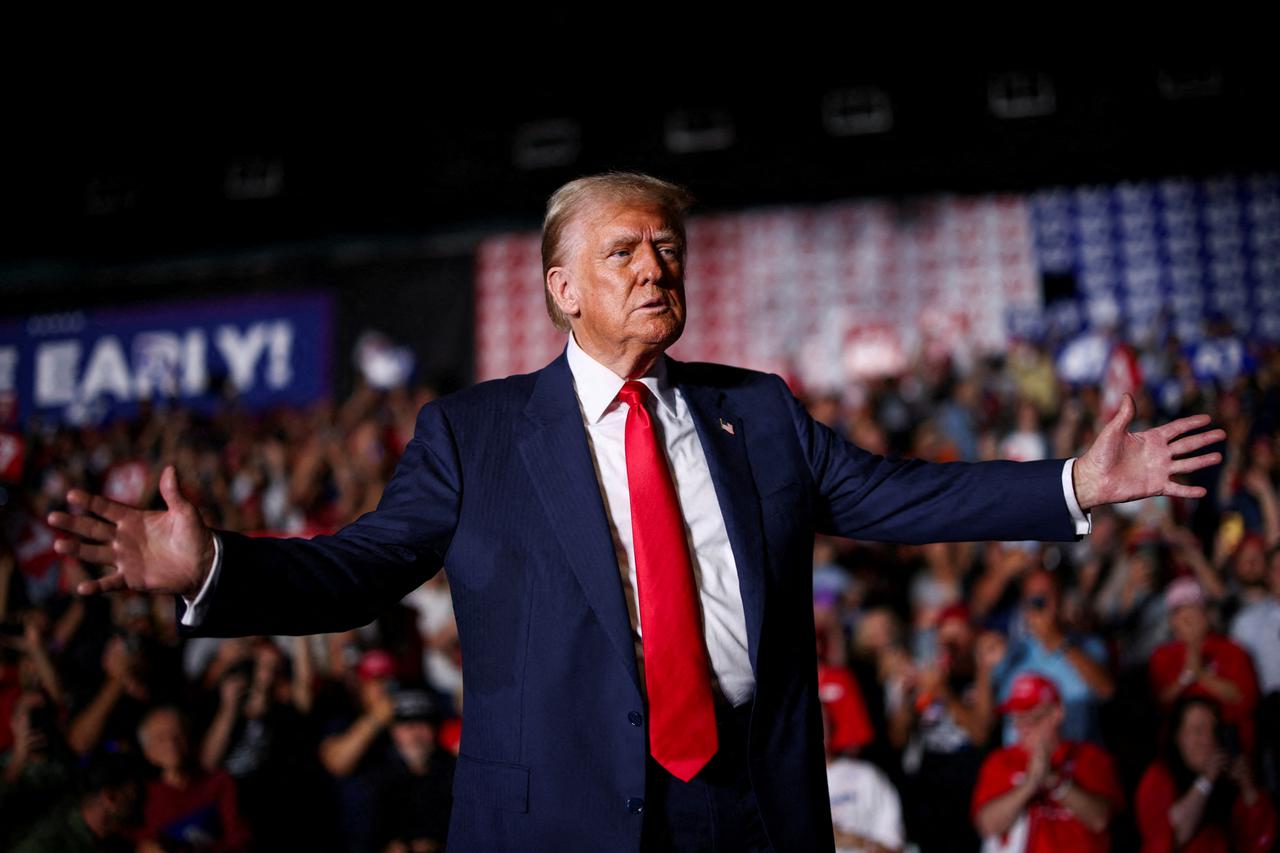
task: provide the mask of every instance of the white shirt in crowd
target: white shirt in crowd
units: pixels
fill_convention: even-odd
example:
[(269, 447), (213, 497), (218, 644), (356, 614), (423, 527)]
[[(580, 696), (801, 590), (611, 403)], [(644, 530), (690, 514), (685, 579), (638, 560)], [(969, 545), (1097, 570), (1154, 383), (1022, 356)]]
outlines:
[[(846, 758), (838, 758), (827, 765), (827, 776), (831, 805), (833, 826), (839, 831), (853, 833), (892, 850), (902, 850), (905, 842), (905, 832), (899, 795), (884, 773), (868, 762)], [(860, 853), (864, 847), (837, 845), (837, 853)]]
[(1231, 638), (1250, 654), (1258, 676), (1260, 690), (1264, 694), (1280, 691), (1280, 602), (1275, 595), (1247, 606), (1236, 615), (1231, 627)]

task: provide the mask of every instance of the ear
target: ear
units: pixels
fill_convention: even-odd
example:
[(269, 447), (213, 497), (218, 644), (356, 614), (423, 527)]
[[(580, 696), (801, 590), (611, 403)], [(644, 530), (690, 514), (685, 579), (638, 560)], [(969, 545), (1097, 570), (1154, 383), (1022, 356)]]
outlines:
[(580, 317), (579, 297), (577, 289), (566, 268), (558, 266), (548, 270), (546, 280), (546, 287), (552, 298), (565, 317)]

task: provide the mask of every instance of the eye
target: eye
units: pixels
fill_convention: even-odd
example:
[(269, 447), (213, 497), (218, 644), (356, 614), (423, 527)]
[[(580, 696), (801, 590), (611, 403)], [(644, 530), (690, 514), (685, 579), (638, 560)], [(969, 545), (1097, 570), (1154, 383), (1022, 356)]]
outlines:
[(660, 248), (660, 252), (666, 257), (673, 258), (679, 258), (679, 252), (677, 248), (670, 246), (665, 246)]
[(629, 249), (621, 248), (623, 249), (616, 249), (611, 253), (610, 257), (628, 257), (631, 253)]

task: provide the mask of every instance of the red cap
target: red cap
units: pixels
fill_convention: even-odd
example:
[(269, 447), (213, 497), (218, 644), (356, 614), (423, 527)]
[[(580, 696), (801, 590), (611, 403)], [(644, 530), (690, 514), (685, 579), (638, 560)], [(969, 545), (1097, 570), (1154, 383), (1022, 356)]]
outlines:
[(1045, 703), (1052, 703), (1056, 704), (1060, 702), (1060, 694), (1054, 683), (1044, 676), (1034, 672), (1026, 672), (1016, 677), (1013, 683), (1008, 698), (997, 708), (1000, 713), (1022, 712), (1032, 710)]
[(372, 680), (392, 677), (395, 672), (395, 665), (394, 660), (388, 652), (380, 649), (373, 649), (364, 653), (357, 666), (357, 673), (361, 680)]
[(958, 619), (968, 624), (971, 622), (971, 613), (966, 603), (962, 600), (953, 603), (942, 609), (937, 615), (936, 624), (940, 626), (950, 619)]

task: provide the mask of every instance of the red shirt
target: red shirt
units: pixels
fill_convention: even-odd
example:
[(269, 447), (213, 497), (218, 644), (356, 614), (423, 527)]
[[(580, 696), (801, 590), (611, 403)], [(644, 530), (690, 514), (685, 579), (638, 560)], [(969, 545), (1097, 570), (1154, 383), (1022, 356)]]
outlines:
[[(1253, 714), (1258, 701), (1258, 687), (1252, 664), (1247, 652), (1229, 639), (1219, 634), (1211, 633), (1206, 636), (1201, 654), (1202, 666), (1213, 674), (1234, 684), (1241, 694), (1240, 701), (1230, 704), (1225, 703), (1197, 681), (1184, 689), (1177, 696), (1201, 696), (1211, 699), (1221, 708), (1223, 721), (1235, 725), (1240, 737), (1241, 746), (1244, 752), (1252, 752), (1254, 741)], [(1157, 648), (1149, 661), (1149, 677), (1157, 698), (1178, 681), (1185, 667), (1186, 659), (1186, 646), (1180, 641), (1173, 641)]]
[(818, 663), (819, 694), (824, 710), (829, 714), (831, 725), (828, 747), (833, 754), (838, 754), (850, 749), (863, 747), (874, 739), (874, 733), (859, 686), (850, 672), (844, 668)]
[(1238, 796), (1233, 806), (1230, 827), (1204, 823), (1183, 847), (1176, 847), (1168, 814), (1171, 807), (1185, 792), (1176, 791), (1173, 777), (1162, 763), (1156, 762), (1149, 766), (1140, 783), (1135, 798), (1135, 808), (1138, 825), (1142, 835), (1144, 853), (1159, 853), (1176, 849), (1190, 853), (1227, 853), (1231, 851), (1268, 851), (1276, 838), (1276, 815), (1265, 795), (1260, 794), (1252, 805), (1246, 805), (1243, 796)]
[(147, 787), (141, 838), (185, 843), (202, 850), (225, 852), (244, 850), (249, 847), (250, 833), (239, 812), (234, 779), (226, 772), (220, 770), (212, 773), (195, 771), (185, 788), (177, 788), (160, 779), (150, 782)]
[[(1110, 849), (1109, 833), (1090, 831), (1071, 810), (1042, 792), (1033, 797), (1027, 805), (1029, 824), (1026, 853), (1050, 853), (1063, 850), (1105, 853)], [(1113, 815), (1124, 807), (1124, 797), (1111, 758), (1103, 749), (1088, 743), (1063, 742), (1055, 751), (1050, 762), (1053, 771), (1063, 780), (1069, 780), (1080, 789), (1106, 799)], [(984, 760), (973, 795), (971, 814), (975, 818), (984, 805), (1013, 789), (1024, 780), (1029, 755), (1019, 744), (994, 751)]]

